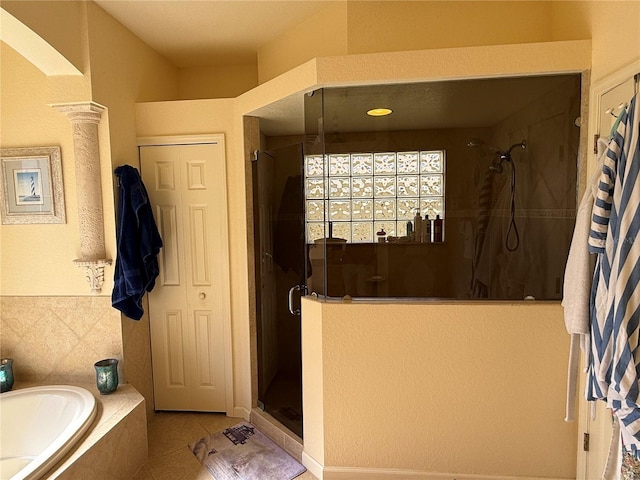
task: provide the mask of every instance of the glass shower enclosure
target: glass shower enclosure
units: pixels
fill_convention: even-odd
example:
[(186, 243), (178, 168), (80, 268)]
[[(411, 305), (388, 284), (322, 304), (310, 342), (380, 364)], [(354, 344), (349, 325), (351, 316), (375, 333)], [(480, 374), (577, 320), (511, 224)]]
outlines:
[[(259, 406), (302, 438), (300, 295), (316, 295), (320, 300), (447, 301), (472, 301), (559, 300), (562, 295), (563, 273), (575, 221), (577, 194), (581, 75), (569, 74), (535, 77), (482, 79), (424, 83), (325, 88), (304, 95), (304, 131), (291, 135), (262, 135), (265, 148), (252, 163), (253, 193)], [(366, 112), (377, 107), (392, 110), (387, 116), (370, 116)]]
[[(580, 99), (580, 74), (555, 76), (466, 80), (432, 83), (326, 88), (305, 97), (306, 128), (304, 166), (305, 232), (311, 276), (307, 281), (310, 291), (327, 298), (384, 298), (521, 300), (525, 299), (554, 300), (561, 299), (564, 267), (573, 231), (577, 194)], [(367, 111), (378, 108), (392, 110), (387, 116), (370, 116)]]

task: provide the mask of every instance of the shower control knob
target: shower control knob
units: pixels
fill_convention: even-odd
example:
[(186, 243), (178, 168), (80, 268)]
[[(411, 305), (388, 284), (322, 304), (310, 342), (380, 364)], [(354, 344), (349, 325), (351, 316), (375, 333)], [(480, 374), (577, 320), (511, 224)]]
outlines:
[(203, 300), (206, 298), (206, 294), (203, 292), (199, 292), (199, 298)]

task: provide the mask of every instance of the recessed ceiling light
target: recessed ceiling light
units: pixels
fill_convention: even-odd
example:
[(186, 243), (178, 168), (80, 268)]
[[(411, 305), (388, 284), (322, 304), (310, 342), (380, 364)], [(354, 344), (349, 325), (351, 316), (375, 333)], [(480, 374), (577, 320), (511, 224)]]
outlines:
[(384, 116), (388, 115), (392, 113), (392, 110), (388, 108), (375, 108), (368, 111), (367, 110), (367, 115), (376, 117), (380, 116)]

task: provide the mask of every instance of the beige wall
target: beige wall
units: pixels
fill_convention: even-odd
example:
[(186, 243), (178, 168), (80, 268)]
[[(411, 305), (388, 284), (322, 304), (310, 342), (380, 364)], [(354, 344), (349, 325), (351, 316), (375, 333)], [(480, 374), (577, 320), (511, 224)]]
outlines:
[[(2, 48), (1, 147), (55, 144), (62, 145), (68, 224), (39, 226), (0, 226), (2, 296), (87, 296), (89, 292), (81, 272), (70, 263), (77, 255), (77, 221), (70, 125), (65, 117), (49, 108), (48, 103), (91, 99), (108, 106), (100, 128), (104, 195), (108, 253), (113, 256), (115, 235), (111, 171), (115, 165), (137, 161), (135, 135), (225, 133), (227, 142), (227, 179), (229, 195), (231, 285), (236, 406), (251, 407), (250, 340), (247, 283), (245, 164), (242, 135), (242, 116), (256, 111), (281, 98), (323, 84), (374, 82), (511, 74), (558, 71), (559, 66), (582, 69), (584, 45), (575, 48), (573, 65), (554, 46), (542, 56), (538, 46), (512, 45), (497, 50), (479, 48), (409, 52), (405, 54), (361, 55), (306, 61), (314, 56), (406, 49), (428, 49), (457, 46), (591, 38), (592, 50), (590, 55), (595, 81), (640, 57), (640, 33), (636, 27), (640, 8), (638, 2), (497, 2), (490, 7), (483, 2), (467, 2), (466, 8), (456, 8), (451, 16), (441, 16), (442, 10), (462, 3), (418, 5), (410, 2), (421, 13), (413, 15), (404, 5), (393, 11), (394, 2), (381, 2), (369, 11), (364, 4), (333, 4), (313, 19), (273, 40), (258, 52), (258, 75), (261, 85), (233, 100), (139, 104), (135, 117), (133, 103), (172, 100), (190, 93), (180, 90), (180, 75), (127, 31), (90, 2), (85, 13), (75, 10), (72, 16), (85, 19), (86, 34), (67, 27), (68, 16), (52, 7), (42, 14), (48, 3), (18, 2), (23, 12), (17, 15), (48, 26), (39, 26), (74, 64), (90, 58), (91, 81), (44, 77), (3, 44)], [(367, 26), (388, 19), (395, 36), (382, 41), (378, 31)], [(494, 306), (490, 317), (500, 324), (510, 317), (512, 307)], [(544, 334), (564, 342), (562, 334), (555, 325), (543, 328)], [(552, 344), (547, 353), (554, 358), (565, 353), (565, 344)], [(325, 450), (325, 457), (333, 462), (344, 461), (335, 450)], [(376, 307), (363, 307), (362, 315), (379, 316)], [(130, 334), (132, 339), (148, 343), (143, 331)], [(74, 1), (54, 8), (74, 8)], [(438, 35), (428, 35), (425, 29), (431, 26)], [(66, 26), (50, 32), (51, 24)], [(144, 323), (129, 325), (148, 329)], [(185, 75), (183, 87), (190, 81)], [(521, 320), (530, 321), (527, 313)]]
[(84, 2), (63, 0), (53, 2), (44, 0), (38, 0), (26, 2), (15, 0), (2, 0), (2, 7), (43, 38), (78, 69), (85, 74), (89, 74), (89, 62), (88, 58), (89, 50), (86, 38), (87, 33), (86, 24), (86, 11)]
[[(569, 339), (565, 333), (561, 307), (556, 304), (413, 304), (358, 304), (322, 303), (306, 298), (303, 304), (303, 330), (316, 333), (304, 337), (313, 353), (305, 352), (305, 359), (314, 361), (305, 374), (314, 373), (311, 378), (305, 377), (304, 409), (322, 413), (317, 418), (305, 416), (305, 452), (323, 451), (328, 479), (342, 467), (389, 469), (417, 473), (536, 477), (571, 478), (575, 476), (575, 451), (576, 425), (564, 422), (564, 395), (566, 387), (566, 362)], [(317, 438), (315, 426), (321, 419), (325, 442)], [(322, 386), (323, 396), (318, 396), (314, 386)]]
[(339, 1), (328, 1), (327, 6), (314, 15), (259, 48), (258, 53), (258, 79), (261, 84), (303, 63), (316, 57), (342, 55), (347, 54), (347, 1), (341, 0)]
[[(61, 150), (67, 224), (35, 225), (0, 225), (0, 234), (2, 242), (0, 278), (3, 295), (87, 295), (89, 291), (83, 272), (72, 263), (74, 259), (79, 257), (79, 230), (76, 198), (72, 130), (71, 124), (66, 117), (49, 106), (51, 102), (49, 95), (50, 78), (46, 76), (12, 49), (3, 43), (0, 60), (2, 94), (0, 98), (0, 143), (2, 148), (46, 146), (60, 146)], [(77, 85), (75, 77), (70, 80), (72, 87)], [(88, 100), (85, 96), (74, 100)]]
[[(110, 177), (115, 166), (127, 164), (137, 167), (139, 161), (136, 141), (134, 103), (139, 102), (176, 99), (178, 87), (178, 77), (177, 70), (94, 3), (87, 4), (91, 67), (92, 73), (93, 100), (108, 107), (108, 122), (111, 158), (102, 160), (111, 168)], [(113, 212), (105, 210), (105, 218), (113, 218)]]
[(631, 1), (619, 0), (615, 1), (568, 1), (552, 2), (552, 23), (553, 29), (552, 36), (554, 40), (563, 39), (592, 38), (592, 73), (591, 82), (595, 83), (602, 78), (640, 58), (640, 30), (638, 26), (640, 19), (640, 1)]
[(314, 57), (361, 54), (365, 53), (403, 51), (489, 45), (529, 43), (565, 39), (581, 39), (590, 38), (582, 29), (581, 35), (565, 36), (560, 32), (553, 38), (553, 4), (562, 2), (540, 1), (429, 1), (425, 2), (405, 1), (329, 1), (323, 10), (264, 45), (258, 51), (259, 83), (263, 83)]
[[(304, 414), (303, 420), (304, 444), (304, 452), (321, 466), (325, 466), (325, 425), (324, 416), (325, 412), (324, 397), (324, 361), (323, 336), (323, 303), (303, 298), (301, 303), (302, 313), (301, 335), (303, 348), (302, 353), (302, 371), (303, 387), (302, 398)], [(327, 352), (328, 356), (332, 352)]]
[(234, 98), (258, 85), (257, 64), (230, 65), (207, 67), (179, 68), (178, 89), (178, 100), (224, 98)]
[(388, 2), (382, 1), (329, 2), (324, 10), (263, 46), (258, 53), (259, 82), (262, 83), (314, 57), (335, 55), (487, 45), (508, 44), (566, 40), (593, 39), (593, 82), (634, 60), (640, 50), (640, 32), (637, 25), (640, 20), (640, 3), (636, 1), (617, 0), (587, 1), (521, 1), (517, 2), (489, 1), (445, 1), (423, 2), (401, 1)]
[(550, 40), (551, 26), (550, 19), (551, 1), (454, 1), (415, 2), (411, 1), (356, 1), (348, 3), (348, 54), (392, 51), (415, 50), (483, 45), (530, 43)]

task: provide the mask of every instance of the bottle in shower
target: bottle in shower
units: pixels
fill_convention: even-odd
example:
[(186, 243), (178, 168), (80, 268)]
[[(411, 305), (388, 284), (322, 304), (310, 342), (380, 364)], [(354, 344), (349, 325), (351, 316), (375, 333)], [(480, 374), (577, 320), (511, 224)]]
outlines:
[(417, 210), (414, 219), (414, 224), (413, 241), (418, 243), (422, 241), (422, 219), (420, 215), (420, 211), (418, 210)]
[(406, 226), (406, 232), (407, 238), (408, 236), (411, 241), (413, 238), (413, 224), (411, 221), (407, 221)]
[(435, 243), (444, 241), (443, 240), (443, 221), (438, 214), (437, 216), (436, 214), (436, 218), (433, 223), (433, 242)]
[(428, 214), (427, 213), (422, 221), (422, 243), (431, 243), (432, 239), (432, 228), (431, 221)]

